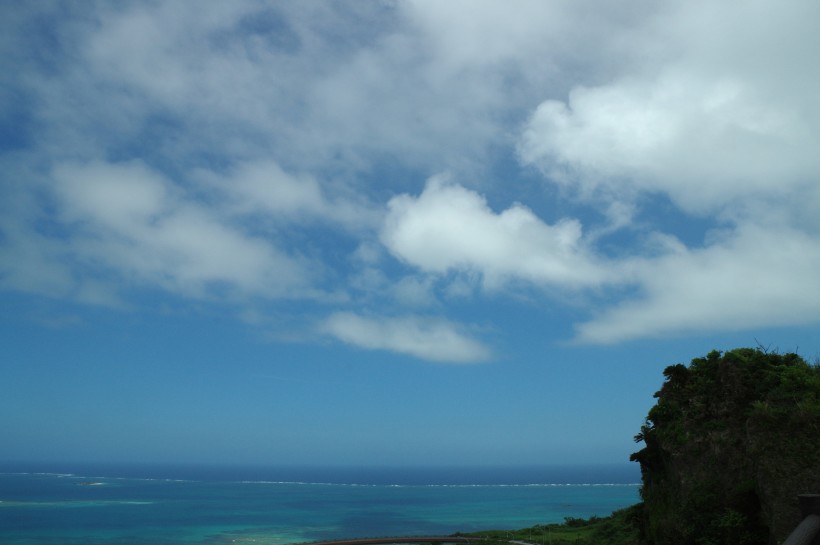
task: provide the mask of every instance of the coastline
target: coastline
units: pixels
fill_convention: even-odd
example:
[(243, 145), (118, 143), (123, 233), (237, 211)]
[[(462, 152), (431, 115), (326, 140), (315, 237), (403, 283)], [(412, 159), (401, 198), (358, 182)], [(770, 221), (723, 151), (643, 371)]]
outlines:
[[(236, 473), (230, 481), (221, 473), (218, 481), (171, 478), (192, 476), (157, 473), (150, 477), (131, 471), (136, 475), (103, 477), (69, 472), (11, 474), (1, 472), (0, 527), (4, 528), (4, 542), (10, 545), (56, 542), (66, 545), (98, 545), (111, 542), (112, 536), (147, 545), (168, 545), (181, 542), (206, 545), (246, 542), (280, 545), (365, 536), (406, 535), (445, 535), (499, 528), (516, 528), (561, 521), (566, 517), (602, 516), (637, 502), (638, 488), (634, 483), (448, 484), (369, 484), (319, 483), (326, 474), (317, 474), (311, 482), (242, 482), (247, 473)], [(390, 481), (408, 481), (407, 474), (395, 474)]]

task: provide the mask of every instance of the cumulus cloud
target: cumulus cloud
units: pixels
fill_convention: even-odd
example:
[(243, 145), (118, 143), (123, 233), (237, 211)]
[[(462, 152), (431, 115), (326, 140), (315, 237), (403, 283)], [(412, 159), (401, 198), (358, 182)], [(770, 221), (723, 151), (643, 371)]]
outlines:
[(686, 210), (697, 213), (712, 213), (740, 198), (783, 193), (800, 189), (820, 166), (820, 158), (809, 151), (820, 146), (820, 134), (792, 103), (783, 103), (758, 96), (758, 90), (749, 83), (732, 77), (709, 79), (674, 70), (648, 80), (627, 79), (603, 87), (574, 89), (566, 103), (552, 100), (542, 103), (531, 118), (521, 142), (521, 156), (525, 162), (541, 165), (547, 174), (559, 182), (579, 185), (587, 195), (602, 187), (609, 194), (628, 196), (637, 192), (660, 191), (669, 195)]
[(606, 275), (585, 248), (580, 223), (575, 220), (564, 220), (552, 225), (545, 224), (530, 210), (522, 205), (516, 205), (496, 214), (478, 193), (446, 181), (446, 177), (434, 177), (429, 180), (423, 192), (417, 197), (403, 195), (393, 198), (388, 204), (389, 211), (381, 235), (382, 242), (398, 258), (425, 271), (442, 274), (452, 271), (476, 272), (483, 277), (485, 285), (495, 287), (510, 279), (524, 279), (532, 282), (572, 287), (599, 284)]
[[(820, 43), (805, 19), (820, 15), (808, 2), (785, 2), (773, 11), (767, 2), (753, 2), (743, 6), (698, 2), (666, 9), (663, 15), (649, 20), (649, 25), (636, 37), (635, 48), (644, 40), (665, 36), (668, 44), (663, 58), (653, 58), (599, 86), (580, 85), (573, 88), (566, 99), (543, 101), (530, 118), (518, 147), (524, 163), (538, 165), (552, 180), (578, 188), (584, 196), (600, 190), (615, 199), (629, 199), (642, 192), (664, 192), (689, 213), (712, 214), (740, 199), (767, 198), (811, 187), (820, 163), (817, 153), (811, 152), (820, 145), (820, 111), (814, 98), (820, 90), (820, 81), (808, 70), (806, 52), (820, 47)], [(727, 33), (726, 22), (739, 31)]]
[(490, 350), (480, 342), (466, 335), (460, 326), (439, 318), (428, 318), (417, 316), (391, 317), (370, 317), (348, 312), (338, 312), (329, 317), (322, 326), (323, 331), (347, 343), (369, 349), (388, 350), (409, 355), (426, 360), (449, 363), (469, 363), (483, 361), (490, 357)]
[(53, 174), (57, 198), (58, 215), (73, 232), (68, 243), (76, 261), (91, 274), (111, 274), (128, 284), (159, 286), (177, 293), (201, 297), (213, 290), (225, 290), (246, 295), (283, 296), (292, 290), (304, 289), (308, 271), (300, 259), (285, 255), (264, 240), (239, 231), (224, 222), (211, 210), (188, 200), (162, 175), (137, 161), (124, 164), (94, 163), (57, 165)]

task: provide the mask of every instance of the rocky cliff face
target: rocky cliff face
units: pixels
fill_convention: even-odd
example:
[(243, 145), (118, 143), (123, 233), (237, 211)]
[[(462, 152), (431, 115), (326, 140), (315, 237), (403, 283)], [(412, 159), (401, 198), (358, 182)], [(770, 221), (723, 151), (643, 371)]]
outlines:
[(737, 349), (725, 353), (715, 352), (692, 361), (689, 367), (680, 364), (668, 367), (664, 373), (666, 380), (636, 440), (645, 442), (645, 447), (631, 457), (642, 465), (645, 539), (651, 543), (667, 545), (717, 544), (762, 545), (781, 542), (800, 520), (796, 494), (820, 491), (820, 368), (809, 365), (796, 354), (774, 354), (756, 349)]

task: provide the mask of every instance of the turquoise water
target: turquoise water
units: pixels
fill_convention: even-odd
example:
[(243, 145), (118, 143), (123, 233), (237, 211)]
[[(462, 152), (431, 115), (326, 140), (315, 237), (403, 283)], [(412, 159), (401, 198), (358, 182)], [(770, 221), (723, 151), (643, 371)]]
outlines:
[(225, 544), (229, 543), (282, 544), (349, 537), (446, 534), (484, 529), (515, 529), (577, 517), (601, 516), (639, 501), (633, 468), (575, 468), (457, 469), (272, 469), (258, 470), (221, 468), (85, 468), (67, 473), (7, 471), (0, 475), (0, 542), (7, 545), (72, 544), (96, 545), (129, 544)]

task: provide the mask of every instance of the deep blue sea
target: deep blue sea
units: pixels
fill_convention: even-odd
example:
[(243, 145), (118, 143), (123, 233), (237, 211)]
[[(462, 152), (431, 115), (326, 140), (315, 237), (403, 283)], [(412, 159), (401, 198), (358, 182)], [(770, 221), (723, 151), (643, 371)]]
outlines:
[(500, 468), (261, 468), (136, 466), (34, 467), (21, 465), (0, 467), (0, 542), (4, 545), (127, 545), (252, 543), (258, 545), (296, 543), (340, 538), (409, 535), (436, 535), (485, 529), (516, 529), (575, 517), (604, 516), (638, 501), (638, 470), (633, 464), (616, 466)]

